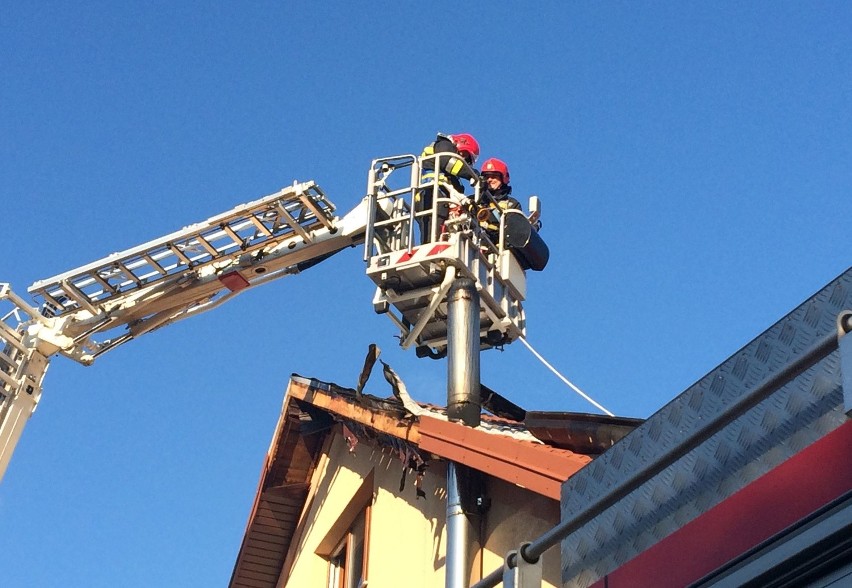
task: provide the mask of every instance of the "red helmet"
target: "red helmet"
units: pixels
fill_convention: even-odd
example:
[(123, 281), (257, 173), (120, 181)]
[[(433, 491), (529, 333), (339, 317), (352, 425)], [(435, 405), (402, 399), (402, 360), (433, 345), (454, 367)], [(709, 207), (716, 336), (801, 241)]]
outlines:
[(484, 174), (491, 172), (492, 173), (498, 173), (501, 175), (503, 184), (508, 185), (510, 182), (510, 176), (507, 164), (501, 160), (494, 158), (490, 158), (483, 163), (481, 173)]
[(469, 156), (471, 164), (474, 164), (480, 153), (479, 145), (475, 138), (472, 135), (464, 133), (454, 134), (449, 136), (459, 152), (464, 158), (466, 154)]

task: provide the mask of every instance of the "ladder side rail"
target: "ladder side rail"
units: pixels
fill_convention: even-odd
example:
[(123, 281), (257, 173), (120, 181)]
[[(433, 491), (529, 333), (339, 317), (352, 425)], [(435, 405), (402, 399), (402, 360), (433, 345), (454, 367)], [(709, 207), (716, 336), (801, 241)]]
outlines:
[[(238, 206), (233, 209), (166, 235), (121, 252), (114, 253), (88, 264), (34, 283), (30, 288), (30, 292), (58, 283), (65, 279), (73, 279), (85, 274), (111, 267), (114, 262), (138, 256), (138, 260), (142, 261), (145, 254), (155, 253), (154, 260), (158, 259), (155, 255), (166, 255), (165, 249), (173, 243), (199, 245), (190, 241), (197, 235), (206, 236), (208, 240), (216, 240), (221, 234), (221, 225), (253, 213), (266, 213), (271, 205), (283, 200), (290, 204), (284, 206), (289, 210), (296, 210), (304, 206), (298, 198), (305, 191), (321, 201), (322, 205), (313, 209), (322, 211), (327, 218), (334, 208), (321, 191), (316, 190), (313, 181), (288, 188), (255, 201)], [(249, 224), (254, 224), (245, 219), (242, 224), (236, 225), (239, 231)], [(306, 220), (315, 221), (313, 210)]]
[[(225, 269), (224, 273), (238, 272), (245, 278), (246, 286), (233, 291), (220, 279), (224, 272), (200, 267), (190, 274), (174, 275), (168, 280), (148, 285), (146, 290), (133, 293), (119, 305), (108, 309), (108, 319), (94, 317), (73, 322), (70, 326), (71, 330), (87, 329), (74, 337), (74, 346), (60, 351), (63, 355), (88, 365), (97, 357), (130, 339), (216, 307), (243, 291), (285, 276), (300, 273), (299, 264), (322, 259), (347, 247), (358, 244), (363, 237), (363, 229), (356, 228), (346, 233), (320, 229), (311, 240), (303, 241), (293, 234), (288, 241), (275, 244), (263, 255), (243, 265), (237, 263)], [(97, 341), (89, 340), (91, 336), (110, 332), (125, 326), (129, 329), (120, 338)]]
[[(155, 316), (146, 319), (136, 328), (130, 330), (134, 338), (177, 321), (217, 307), (239, 294), (249, 289), (269, 282), (284, 276), (300, 272), (296, 266), (300, 263), (332, 254), (358, 242), (360, 236), (344, 235), (337, 235), (328, 231), (321, 231), (322, 234), (306, 242), (304, 246), (298, 250), (282, 249), (261, 260), (264, 270), (261, 274), (247, 277), (248, 286), (238, 290), (229, 290), (220, 283), (218, 273), (207, 278), (210, 282), (219, 286), (214, 293), (203, 300), (183, 307), (176, 311), (159, 313)], [(247, 271), (253, 268), (239, 268)]]
[(0, 317), (0, 480), (2, 478), (25, 425), (37, 406), (41, 393), (41, 385), (50, 360), (33, 345), (26, 330), (31, 326), (48, 326), (50, 322), (11, 291), (9, 284), (0, 284), (0, 300), (4, 305), (11, 304), (13, 308)]
[(25, 425), (36, 408), (37, 399), (25, 394), (18, 393), (12, 396), (0, 400), (0, 480), (2, 480), (16, 446), (19, 441)]
[[(125, 280), (108, 286), (116, 292), (124, 292), (130, 286), (158, 278), (179, 271), (217, 261), (217, 256), (228, 255), (237, 251), (248, 252), (267, 245), (269, 241), (283, 236), (283, 231), (279, 235), (263, 232), (263, 239), (258, 239), (250, 246), (240, 245), (246, 242), (239, 235), (238, 231), (255, 226), (249, 219), (232, 227), (226, 224), (222, 227), (206, 228), (189, 234), (181, 241), (174, 241), (147, 250), (137, 255), (128, 255), (121, 259), (114, 260), (90, 273), (81, 273), (78, 277), (81, 281), (75, 284), (79, 288), (84, 288), (96, 282), (124, 274)], [(171, 255), (178, 260), (166, 265), (159, 263)], [(135, 271), (146, 266), (151, 268), (149, 272), (141, 275), (136, 275)], [(299, 233), (303, 238), (308, 235), (300, 225), (296, 225), (299, 229)], [(217, 241), (222, 241), (224, 236), (229, 238), (222, 245), (214, 246)], [(158, 263), (156, 267), (151, 267), (148, 257)]]
[[(220, 227), (202, 227), (196, 230), (181, 233), (179, 238), (163, 244), (159, 239), (153, 247), (139, 246), (133, 254), (126, 252), (123, 259), (112, 259), (106, 267), (96, 267), (92, 274), (81, 274), (76, 277), (80, 280), (75, 286), (81, 291), (88, 287), (122, 274), (121, 267), (137, 269), (141, 267), (150, 268), (148, 272), (113, 284), (111, 293), (103, 287), (83, 293), (88, 299), (100, 303), (144, 286), (149, 282), (165, 279), (169, 275), (183, 272), (187, 269), (221, 261), (210, 253), (211, 247), (223, 255), (246, 254), (267, 246), (271, 243), (290, 236), (286, 227), (294, 228), (289, 224), (281, 225), (281, 232), (273, 237), (257, 230), (253, 220), (235, 217), (238, 223), (233, 226), (240, 231), (250, 228), (254, 230), (254, 242), (250, 245), (227, 225)], [(38, 294), (45, 294), (52, 299), (79, 298), (64, 291), (61, 284), (53, 290), (36, 288), (37, 284), (30, 289)], [(315, 220), (312, 213), (307, 219), (307, 224), (310, 229), (326, 225)], [(212, 246), (226, 234), (233, 235), (222, 246)], [(64, 305), (60, 315), (74, 310), (74, 306)], [(167, 256), (173, 256), (172, 263), (162, 263)], [(196, 250), (188, 255), (184, 254), (190, 249)], [(150, 259), (156, 263), (156, 267), (151, 266)], [(96, 266), (96, 262), (85, 267)], [(306, 232), (303, 238), (309, 238)]]
[[(134, 279), (128, 279), (114, 262), (96, 269), (91, 273), (76, 274), (71, 280), (64, 280), (58, 284), (50, 284), (50, 289), (31, 287), (30, 291), (33, 295), (60, 301), (61, 309), (56, 315), (61, 316), (79, 310), (86, 302), (79, 300), (81, 296), (92, 303), (99, 305), (154, 283), (182, 273), (189, 269), (203, 264), (194, 262), (200, 258), (191, 258), (169, 245), (150, 249), (139, 256), (139, 260), (126, 264), (136, 269), (148, 258), (155, 260), (162, 271), (153, 270)], [(110, 287), (97, 289), (101, 281), (106, 281)], [(109, 283), (110, 278), (121, 280), (114, 283)], [(211, 259), (208, 263), (216, 261)]]
[[(4, 400), (7, 393), (15, 391), (18, 387), (19, 382), (6, 372), (6, 369), (10, 369), (15, 367), (15, 362), (14, 355), (10, 355), (8, 360), (4, 357), (0, 357), (4, 365), (0, 366), (0, 382), (2, 382), (2, 386), (0, 386), (0, 396), (4, 396), (0, 400), (0, 406), (2, 406), (2, 401)], [(0, 354), (0, 355), (5, 356), (5, 354)]]
[[(335, 226), (334, 207), (312, 183), (294, 187), (236, 209), (150, 242), (34, 284), (28, 289), (45, 300), (41, 312), (13, 293), (8, 284), (0, 284), (0, 305), (12, 305), (8, 313), (0, 306), (0, 476), (1, 480), (24, 428), (39, 402), (43, 380), (51, 355), (58, 353), (85, 363), (132, 338), (188, 316), (218, 306), (242, 291), (219, 279), (222, 271), (232, 268), (247, 272), (262, 269), (255, 281), (249, 272), (247, 282), (250, 287), (290, 273), (300, 259), (317, 263), (332, 253), (361, 241), (366, 225), (360, 210), (353, 211), (340, 234)], [(140, 327), (98, 345), (89, 338), (94, 334), (129, 324), (121, 317), (140, 315), (136, 305), (150, 310)], [(267, 214), (269, 202), (282, 208), (274, 219)], [(300, 229), (287, 221), (277, 226), (281, 214), (298, 221)], [(288, 240), (294, 245), (289, 250), (279, 247)], [(298, 236), (309, 237), (297, 245)], [(114, 315), (107, 313), (111, 301)], [(224, 223), (213, 227), (216, 219)]]
[(149, 250), (164, 246), (185, 236), (210, 227), (216, 227), (226, 220), (243, 213), (249, 208), (256, 208), (274, 202), (283, 197), (287, 189), (271, 194), (256, 201), (240, 205), (224, 213), (219, 214), (204, 221), (190, 225), (166, 235), (123, 251), (114, 253), (85, 265), (51, 277), (36, 282), (30, 287), (31, 291), (62, 280), (72, 278), (76, 275), (86, 273), (109, 266), (115, 260), (145, 253)]

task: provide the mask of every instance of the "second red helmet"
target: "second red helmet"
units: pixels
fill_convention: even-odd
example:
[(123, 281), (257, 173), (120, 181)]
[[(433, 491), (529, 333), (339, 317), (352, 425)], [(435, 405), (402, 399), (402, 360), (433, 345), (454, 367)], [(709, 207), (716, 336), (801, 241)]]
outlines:
[(490, 158), (483, 163), (481, 173), (498, 173), (501, 175), (503, 184), (508, 185), (510, 182), (510, 176), (507, 164), (501, 160), (494, 158)]
[(464, 157), (466, 153), (470, 156), (471, 163), (474, 163), (480, 154), (480, 148), (478, 143), (472, 135), (464, 133), (450, 135), (450, 137), (460, 154)]

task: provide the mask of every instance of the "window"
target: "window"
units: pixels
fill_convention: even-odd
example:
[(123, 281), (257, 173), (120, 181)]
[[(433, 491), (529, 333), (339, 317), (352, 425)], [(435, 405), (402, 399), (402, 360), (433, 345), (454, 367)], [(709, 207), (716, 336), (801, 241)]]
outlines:
[(329, 562), (328, 588), (366, 588), (369, 550), (370, 521), (374, 487), (374, 473), (372, 470), (364, 479), (359, 487), (339, 514), (315, 552)]
[(365, 550), (366, 538), (366, 523), (367, 513), (366, 509), (360, 512), (351, 526), (345, 533), (343, 538), (329, 558), (330, 563), (328, 588), (363, 588), (367, 587)]

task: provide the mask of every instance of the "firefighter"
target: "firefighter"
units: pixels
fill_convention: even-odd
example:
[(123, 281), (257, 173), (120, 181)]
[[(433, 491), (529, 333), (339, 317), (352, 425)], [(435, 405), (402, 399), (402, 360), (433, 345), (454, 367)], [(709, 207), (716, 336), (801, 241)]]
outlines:
[[(440, 194), (445, 197), (449, 197), (460, 203), (465, 199), (463, 181), (479, 182), (479, 176), (473, 167), (480, 152), (479, 144), (472, 135), (465, 133), (447, 135), (438, 134), (436, 140), (424, 148), (421, 157), (426, 157), (438, 154), (448, 154), (444, 156), (440, 155), (435, 159), (430, 159), (423, 162), (423, 170), (432, 170), (422, 174), (424, 183), (437, 182)], [(415, 199), (415, 210), (419, 212), (433, 209), (433, 185), (419, 191)], [(425, 215), (418, 218), (421, 235), (421, 242), (425, 243), (431, 240), (431, 215)], [(446, 221), (449, 216), (449, 204), (442, 202), (437, 211), (439, 221)], [(437, 161), (437, 177), (435, 171)]]
[[(424, 148), (421, 158), (440, 153), (446, 153), (461, 156), (461, 160), (457, 157), (439, 157), (438, 161), (440, 177), (451, 184), (458, 192), (465, 192), (460, 180), (474, 181), (478, 179), (476, 172), (472, 167), (479, 155), (480, 151), (478, 143), (472, 135), (464, 133), (449, 135), (438, 134), (436, 140)], [(424, 169), (433, 169), (434, 159), (424, 163)], [(467, 168), (463, 163), (467, 163)]]
[(478, 210), (477, 215), (481, 227), (485, 229), (487, 235), (493, 244), (497, 245), (499, 240), (499, 220), (502, 212), (508, 209), (515, 209), (519, 210), (522, 208), (520, 202), (511, 196), (512, 188), (510, 184), (510, 176), (507, 164), (500, 159), (490, 158), (483, 163), (481, 174), (486, 191), (482, 207)]

